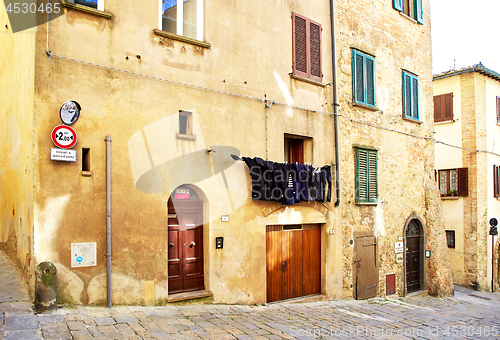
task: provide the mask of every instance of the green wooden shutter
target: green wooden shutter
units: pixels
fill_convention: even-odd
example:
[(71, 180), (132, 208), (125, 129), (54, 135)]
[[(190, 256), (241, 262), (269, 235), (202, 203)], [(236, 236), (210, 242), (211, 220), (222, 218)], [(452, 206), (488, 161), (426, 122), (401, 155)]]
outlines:
[(406, 117), (411, 117), (411, 80), (410, 75), (403, 71), (402, 82), (402, 94), (403, 112), (403, 116)]
[(309, 36), (310, 44), (309, 42), (310, 49), (309, 53), (310, 57), (310, 72), (311, 78), (318, 81), (322, 81), (321, 60), (321, 25), (310, 21), (309, 24)]
[(375, 63), (373, 58), (366, 56), (366, 60), (365, 64), (366, 68), (366, 104), (371, 106), (375, 106)]
[(305, 77), (307, 77), (307, 62), (308, 64), (307, 55), (307, 21), (305, 18), (293, 13), (292, 17), (293, 17), (293, 57), (294, 57), (293, 64), (293, 68), (294, 74)]
[(377, 151), (360, 149), (355, 148), (356, 164), (355, 184), (356, 193), (355, 197), (357, 202), (377, 202), (378, 196), (377, 167)]
[(401, 12), (403, 9), (403, 5), (402, 1), (404, 0), (393, 0), (393, 8)]
[(404, 71), (403, 70), (402, 79), (402, 93), (403, 113), (403, 117), (419, 120), (419, 82), (418, 77), (412, 75)]
[(412, 86), (411, 90), (412, 94), (412, 107), (411, 118), (418, 120), (419, 118), (419, 82), (418, 78), (412, 76), (411, 78)]
[(356, 188), (355, 186), (356, 192), (356, 201), (363, 202), (367, 201), (368, 193), (368, 180), (367, 175), (368, 155), (366, 151), (356, 148)]
[(377, 153), (374, 151), (369, 151), (368, 154), (368, 202), (377, 202), (378, 193), (377, 172)]
[(357, 51), (353, 51), (354, 75), (353, 74), (354, 92), (354, 101), (358, 103), (364, 103), (365, 101), (364, 89), (365, 83), (364, 65), (364, 61), (363, 56), (358, 53)]
[(415, 8), (415, 19), (416, 19), (418, 23), (423, 24), (423, 5), (422, 0), (414, 0)]

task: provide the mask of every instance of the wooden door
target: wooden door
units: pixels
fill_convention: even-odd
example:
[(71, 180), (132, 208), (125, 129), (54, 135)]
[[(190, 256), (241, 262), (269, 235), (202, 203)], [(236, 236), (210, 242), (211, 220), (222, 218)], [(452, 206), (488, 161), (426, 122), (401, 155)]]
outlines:
[(420, 290), (420, 253), (419, 236), (415, 236), (411, 237), (406, 237), (406, 281), (407, 293)]
[(203, 247), (203, 214), (201, 202), (176, 202), (175, 207), (169, 200), (168, 237), (168, 289), (170, 294), (204, 289)]
[(356, 275), (356, 280), (355, 299), (365, 299), (375, 297), (377, 293), (378, 276), (377, 255), (377, 251), (376, 236), (365, 236), (355, 238), (355, 253), (354, 268)]
[(289, 163), (292, 164), (296, 162), (300, 164), (304, 164), (304, 153), (303, 140), (292, 140), (294, 141), (290, 141), (289, 148)]
[(308, 224), (306, 225), (300, 225), (284, 226), (280, 225), (272, 226), (267, 226), (266, 240), (267, 282), (267, 302), (284, 300), (321, 293), (321, 229), (319, 224)]

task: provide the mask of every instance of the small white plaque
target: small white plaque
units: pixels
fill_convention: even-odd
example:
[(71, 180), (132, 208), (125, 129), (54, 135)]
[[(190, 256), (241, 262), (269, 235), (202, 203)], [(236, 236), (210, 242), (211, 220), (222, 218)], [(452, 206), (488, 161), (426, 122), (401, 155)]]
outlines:
[(398, 254), (394, 255), (396, 256), (396, 263), (402, 263), (403, 261), (403, 254)]
[(77, 152), (76, 150), (66, 149), (61, 149), (51, 148), (50, 159), (54, 161), (61, 161), (76, 162), (77, 160)]
[(86, 243), (71, 243), (71, 268), (78, 267), (96, 266), (96, 242), (90, 242)]
[(395, 251), (396, 255), (398, 253), (403, 253), (404, 249), (403, 248), (403, 242), (395, 242)]
[(222, 222), (228, 222), (229, 221), (229, 217), (226, 215), (222, 215), (221, 218)]

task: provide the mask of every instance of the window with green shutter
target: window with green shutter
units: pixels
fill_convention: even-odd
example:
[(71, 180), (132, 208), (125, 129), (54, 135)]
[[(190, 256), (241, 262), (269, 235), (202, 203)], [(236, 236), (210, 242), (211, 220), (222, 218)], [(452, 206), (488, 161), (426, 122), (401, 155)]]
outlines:
[(423, 0), (392, 0), (394, 9), (417, 21), (418, 23), (423, 24)]
[(359, 148), (355, 148), (355, 176), (356, 202), (377, 202), (378, 198), (377, 164), (377, 151)]
[(370, 106), (375, 107), (376, 104), (375, 99), (375, 63), (374, 58), (366, 54), (360, 52), (356, 50), (352, 50), (352, 65), (353, 97), (353, 102)]
[(402, 93), (403, 113), (403, 117), (410, 118), (415, 120), (419, 120), (419, 82), (418, 77), (403, 70), (402, 79)]

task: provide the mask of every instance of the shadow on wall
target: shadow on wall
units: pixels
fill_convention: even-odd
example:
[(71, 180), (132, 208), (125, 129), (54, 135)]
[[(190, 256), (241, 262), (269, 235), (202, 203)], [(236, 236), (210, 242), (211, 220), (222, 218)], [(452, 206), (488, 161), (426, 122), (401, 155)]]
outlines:
[(230, 154), (239, 156), (240, 152), (237, 148), (229, 146), (207, 146), (195, 110), (189, 110), (192, 129), (189, 135), (179, 135), (179, 126), (184, 115), (177, 113), (161, 119), (144, 127), (132, 135), (128, 144), (131, 169), (136, 188), (144, 193), (165, 193), (185, 184), (192, 184), (198, 186), (207, 196), (210, 211), (209, 215), (213, 220), (222, 215), (226, 215), (242, 206), (249, 197), (244, 163), (233, 159)]

